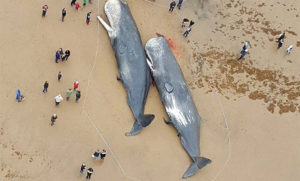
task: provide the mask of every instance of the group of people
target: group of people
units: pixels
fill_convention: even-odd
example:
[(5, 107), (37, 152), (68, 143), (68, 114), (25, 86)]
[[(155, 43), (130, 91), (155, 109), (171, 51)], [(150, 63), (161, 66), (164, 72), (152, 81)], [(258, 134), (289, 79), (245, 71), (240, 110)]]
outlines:
[[(75, 94), (76, 98), (75, 101), (78, 102), (78, 101), (81, 97), (81, 93), (78, 89), (79, 83), (78, 81), (75, 81), (73, 85), (73, 91), (70, 87), (66, 92), (66, 99), (68, 102), (73, 92), (75, 92)], [(63, 98), (61, 94), (58, 94), (58, 95), (54, 97), (56, 107), (57, 106), (63, 101)], [(45, 88), (47, 93), (47, 89), (49, 85), (47, 81), (44, 84), (44, 88), (43, 92), (45, 93)]]
[[(281, 33), (277, 38), (277, 41), (276, 41), (278, 44), (277, 49), (280, 49), (282, 47), (284, 40), (285, 36), (285, 32)], [(286, 53), (289, 54), (290, 54), (293, 48), (293, 45), (291, 45), (286, 49)]]
[(55, 62), (58, 63), (58, 60), (62, 59), (60, 60), (64, 61), (66, 60), (67, 61), (70, 55), (70, 50), (66, 50), (65, 53), (61, 47), (60, 49), (56, 51), (55, 58)]
[[(77, 10), (81, 7), (79, 3), (75, 1), (78, 1), (76, 0), (72, 0), (71, 2), (71, 6), (75, 5), (75, 9)], [(45, 17), (48, 9), (48, 5), (44, 5), (43, 7), (42, 5), (42, 17)], [(62, 17), (61, 19), (63, 23), (64, 21), (64, 20), (67, 14), (66, 8), (63, 8), (62, 11)], [(88, 12), (87, 15), (86, 20), (86, 24), (89, 24), (91, 19), (91, 12)], [(83, 6), (86, 6), (87, 2), (87, 0), (83, 0)], [(89, 3), (93, 3), (91, 2), (93, 1), (89, 0)]]
[[(86, 179), (90, 179), (92, 174), (93, 174), (93, 168), (88, 168), (87, 171)], [(83, 163), (80, 168), (80, 174), (82, 175), (83, 174), (86, 167), (86, 165), (87, 164)]]
[[(173, 12), (174, 9), (176, 5), (176, 2), (174, 1), (173, 0), (170, 4), (169, 11), (172, 12)], [(183, 1), (184, 0), (179, 0), (177, 4), (178, 9), (182, 9), (181, 8)]]
[[(186, 18), (184, 18), (182, 22), (182, 26), (181, 24), (182, 28), (183, 28), (187, 27), (188, 28), (184, 31), (183, 35), (185, 38), (189, 35), (192, 30), (191, 28), (195, 23), (195, 22)], [(187, 25), (188, 23), (188, 26)]]
[[(94, 160), (99, 160), (100, 157), (101, 161), (102, 159), (103, 161), (106, 156), (106, 151), (104, 148), (102, 152), (98, 151), (100, 150), (95, 151), (93, 155), (92, 154), (92, 158), (96, 159)], [(86, 179), (90, 179), (92, 174), (93, 174), (93, 168), (89, 168), (88, 170), (87, 168), (87, 172)], [(86, 164), (84, 163), (83, 162), (80, 168), (80, 172), (81, 176), (83, 174), (85, 169), (86, 169)]]
[[(276, 39), (278, 40), (276, 41), (278, 44), (277, 49), (280, 49), (282, 47), (285, 36), (285, 32), (281, 33)], [(245, 42), (242, 49), (240, 53), (240, 57), (237, 59), (239, 60), (243, 58), (246, 54), (248, 51), (249, 46), (248, 42)], [(286, 49), (286, 53), (289, 54), (290, 54), (293, 48), (293, 45), (291, 45)]]

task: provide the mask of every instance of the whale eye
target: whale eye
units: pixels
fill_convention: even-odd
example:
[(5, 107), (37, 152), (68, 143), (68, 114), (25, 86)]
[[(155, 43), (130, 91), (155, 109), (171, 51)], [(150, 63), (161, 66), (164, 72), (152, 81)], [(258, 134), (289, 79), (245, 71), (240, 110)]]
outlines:
[(165, 84), (165, 88), (169, 94), (170, 93), (173, 92), (174, 88), (171, 83), (166, 82)]

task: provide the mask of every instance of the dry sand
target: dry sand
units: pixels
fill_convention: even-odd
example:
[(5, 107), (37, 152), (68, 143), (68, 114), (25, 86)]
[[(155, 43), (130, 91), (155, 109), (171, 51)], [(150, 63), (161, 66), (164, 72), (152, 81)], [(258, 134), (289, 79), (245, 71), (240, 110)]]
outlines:
[[(69, 180), (85, 180), (79, 173), (79, 168), (82, 162), (95, 169), (91, 180), (117, 181), (124, 180), (158, 181), (163, 180), (173, 181), (179, 180), (191, 162), (181, 145), (174, 128), (164, 124), (162, 120), (166, 114), (155, 87), (151, 87), (146, 106), (146, 113), (154, 113), (156, 117), (153, 123), (140, 134), (134, 137), (125, 137), (124, 133), (130, 130), (134, 120), (126, 102), (126, 95), (123, 87), (116, 79), (118, 72), (114, 55), (106, 32), (96, 19), (96, 15), (105, 16), (103, 11), (104, 1), (95, 1), (77, 11), (70, 7), (70, 0), (36, 1), (32, 0), (22, 1), (12, 0), (1, 2), (0, 19), (0, 85), (0, 180)], [(188, 180), (195, 181), (219, 180), (224, 181), (251, 181), (255, 180), (292, 181), (300, 180), (300, 115), (300, 103), (299, 99), (300, 87), (299, 61), (300, 31), (300, 1), (294, 0), (277, 1), (270, 0), (260, 1), (214, 0), (199, 1), (185, 0), (181, 11), (175, 9), (172, 14), (168, 12), (168, 0), (147, 1), (141, 0), (127, 0), (138, 27), (144, 44), (158, 32), (169, 38), (176, 56), (191, 90), (197, 107), (202, 118), (200, 144), (201, 155), (210, 158), (213, 162)], [(63, 101), (59, 107), (54, 107), (54, 96), (67, 90), (75, 80), (79, 80), (79, 89), (82, 93), (82, 98), (76, 104), (73, 96), (69, 102)], [(184, 17), (192, 19), (196, 22), (188, 39), (183, 39), (180, 24)], [(68, 62), (54, 64), (54, 53), (59, 47), (72, 50)], [(240, 63), (235, 60), (245, 40), (250, 42), (249, 54)], [(108, 155), (104, 162), (92, 160), (90, 156), (98, 148), (108, 150)], [(282, 49), (276, 50), (275, 35), (286, 29), (286, 37)], [(18, 87), (27, 98), (22, 104), (15, 101), (15, 92)], [(41, 7), (48, 3), (49, 9), (45, 18), (41, 18)], [(64, 23), (60, 22), (61, 10), (64, 6), (68, 10)], [(85, 24), (86, 13), (92, 10), (92, 20), (90, 26)], [(49, 81), (49, 89), (47, 94), (42, 94), (42, 86), (45, 80)], [(52, 113), (59, 115), (53, 128), (49, 124)], [(294, 49), (290, 55), (285, 55), (285, 50), (290, 44), (294, 44)], [(56, 81), (56, 77), (59, 69), (63, 75), (61, 82)]]

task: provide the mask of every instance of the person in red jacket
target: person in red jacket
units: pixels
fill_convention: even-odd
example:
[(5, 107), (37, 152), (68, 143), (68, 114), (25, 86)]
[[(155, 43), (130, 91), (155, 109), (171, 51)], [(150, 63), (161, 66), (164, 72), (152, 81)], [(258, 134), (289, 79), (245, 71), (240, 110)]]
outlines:
[(77, 11), (80, 7), (80, 4), (78, 3), (77, 4), (76, 2), (75, 7)]
[(74, 87), (73, 91), (76, 92), (79, 86), (79, 82), (77, 81), (75, 81), (73, 85), (73, 89)]

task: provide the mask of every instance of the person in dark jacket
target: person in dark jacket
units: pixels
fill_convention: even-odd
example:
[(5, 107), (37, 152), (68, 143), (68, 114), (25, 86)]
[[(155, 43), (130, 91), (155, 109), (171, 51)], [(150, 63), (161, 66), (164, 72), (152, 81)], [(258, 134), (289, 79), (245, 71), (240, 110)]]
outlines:
[(75, 5), (76, 1), (77, 0), (72, 0), (71, 2), (71, 6)]
[(43, 93), (46, 93), (49, 85), (50, 84), (46, 81), (45, 80), (44, 86)]
[(174, 1), (173, 0), (170, 4), (169, 12), (170, 11), (171, 13), (176, 5), (176, 2)]
[(76, 93), (76, 102), (80, 99), (81, 95), (81, 93), (82, 92), (78, 91)]
[(62, 22), (64, 22), (64, 19), (66, 15), (66, 11), (64, 7), (62, 10)]
[(58, 118), (56, 114), (53, 114), (51, 118), (51, 122), (50, 125), (53, 126), (57, 118)]
[(70, 55), (70, 50), (66, 50), (65, 53), (64, 58), (63, 56), (62, 61), (67, 60)]
[(93, 174), (93, 170), (94, 169), (90, 168), (87, 170), (87, 174), (86, 179), (90, 179), (92, 174)]
[(59, 51), (56, 51), (55, 60), (56, 63), (58, 63), (58, 60), (61, 58), (60, 53)]
[(85, 163), (82, 163), (80, 170), (80, 174), (84, 174), (83, 173), (86, 167)]
[(184, 0), (179, 0), (178, 4), (177, 5), (178, 9), (182, 9), (181, 8), (183, 1)]

